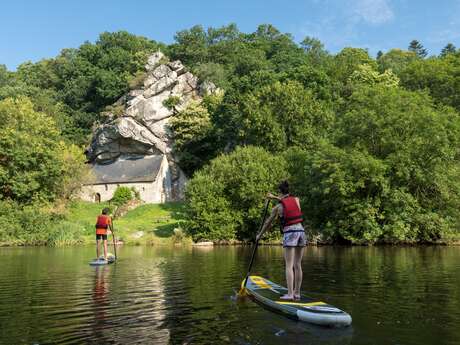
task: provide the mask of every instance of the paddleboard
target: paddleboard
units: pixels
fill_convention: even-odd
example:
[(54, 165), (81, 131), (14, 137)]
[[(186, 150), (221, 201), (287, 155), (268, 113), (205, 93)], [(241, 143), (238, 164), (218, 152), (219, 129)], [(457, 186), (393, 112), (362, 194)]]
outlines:
[(114, 262), (115, 262), (115, 256), (111, 254), (108, 254), (107, 256), (107, 260), (105, 260), (103, 256), (100, 256), (100, 257), (89, 262), (89, 265), (93, 266), (106, 265), (110, 264)]
[(351, 315), (339, 309), (334, 306), (318, 300), (302, 295), (300, 300), (283, 300), (279, 298), (287, 293), (287, 288), (283, 287), (264, 278), (259, 276), (249, 276), (246, 286), (247, 293), (257, 302), (269, 308), (301, 321), (323, 326), (349, 326), (352, 321)]

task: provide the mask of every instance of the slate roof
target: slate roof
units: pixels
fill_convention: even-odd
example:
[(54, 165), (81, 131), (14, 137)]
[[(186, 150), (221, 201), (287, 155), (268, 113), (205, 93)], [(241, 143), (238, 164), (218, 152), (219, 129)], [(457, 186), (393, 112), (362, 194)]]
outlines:
[(153, 155), (151, 156), (147, 156), (140, 158), (118, 158), (115, 162), (107, 164), (93, 164), (91, 169), (93, 173), (93, 179), (88, 184), (92, 185), (95, 184), (120, 183), (135, 182), (154, 182), (161, 167), (163, 156), (161, 155)]

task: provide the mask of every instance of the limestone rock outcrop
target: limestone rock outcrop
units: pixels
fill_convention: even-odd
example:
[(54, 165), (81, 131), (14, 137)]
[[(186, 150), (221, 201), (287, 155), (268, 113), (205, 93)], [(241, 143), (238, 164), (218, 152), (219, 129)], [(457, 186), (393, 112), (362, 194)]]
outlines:
[[(121, 117), (110, 114), (108, 122), (99, 126), (95, 129), (91, 144), (86, 152), (89, 160), (94, 164), (109, 164), (121, 157), (140, 157), (148, 155), (166, 155), (170, 169), (173, 199), (179, 199), (183, 193), (185, 176), (177, 164), (172, 152), (172, 138), (168, 128), (169, 119), (176, 113), (187, 106), (191, 100), (200, 100), (204, 94), (216, 92), (216, 86), (208, 82), (200, 83), (197, 77), (190, 73), (180, 61), (167, 62), (165, 57), (160, 51), (147, 58), (146, 75), (141, 89), (132, 90), (117, 101), (116, 105), (123, 109)], [(164, 102), (172, 97), (176, 98), (176, 104), (173, 109), (166, 107)]]

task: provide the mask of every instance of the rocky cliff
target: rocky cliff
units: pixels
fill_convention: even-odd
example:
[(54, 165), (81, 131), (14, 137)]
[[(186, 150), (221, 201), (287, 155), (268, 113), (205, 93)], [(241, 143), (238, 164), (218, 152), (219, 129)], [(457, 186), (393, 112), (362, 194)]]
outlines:
[[(160, 51), (149, 57), (146, 67), (146, 75), (142, 88), (131, 91), (118, 100), (115, 105), (122, 112), (117, 116), (110, 113), (108, 122), (99, 126), (95, 129), (91, 144), (87, 150), (87, 157), (94, 164), (110, 164), (121, 158), (133, 158), (140, 159), (148, 155), (166, 155), (170, 169), (171, 183), (171, 195), (169, 199), (176, 200), (182, 197), (185, 180), (185, 176), (178, 166), (172, 152), (172, 146), (173, 140), (168, 129), (169, 119), (176, 113), (187, 106), (191, 100), (199, 100), (204, 94), (215, 91), (215, 86), (210, 83), (200, 83), (197, 77), (188, 71), (180, 61), (166, 62), (164, 56)], [(176, 98), (174, 108), (165, 106), (165, 102), (172, 97)]]

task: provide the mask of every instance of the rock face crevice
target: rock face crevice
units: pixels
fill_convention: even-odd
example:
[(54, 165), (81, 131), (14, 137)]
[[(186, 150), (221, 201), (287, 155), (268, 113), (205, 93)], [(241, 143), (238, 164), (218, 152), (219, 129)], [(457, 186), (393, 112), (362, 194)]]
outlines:
[[(100, 125), (94, 131), (92, 141), (86, 152), (88, 159), (93, 165), (114, 163), (121, 158), (130, 158), (141, 159), (146, 156), (157, 155), (164, 155), (168, 162), (168, 181), (164, 187), (168, 192), (170, 201), (182, 199), (186, 177), (178, 165), (172, 150), (173, 139), (168, 128), (169, 120), (176, 112), (186, 108), (191, 100), (200, 100), (204, 94), (216, 91), (216, 87), (212, 83), (206, 82), (200, 84), (198, 78), (188, 71), (180, 61), (161, 63), (166, 59), (160, 51), (149, 57), (146, 66), (146, 76), (141, 89), (132, 90), (118, 100), (116, 104), (123, 109), (121, 116), (110, 114), (108, 122)], [(163, 103), (171, 97), (176, 97), (179, 101), (173, 110), (168, 108)]]

